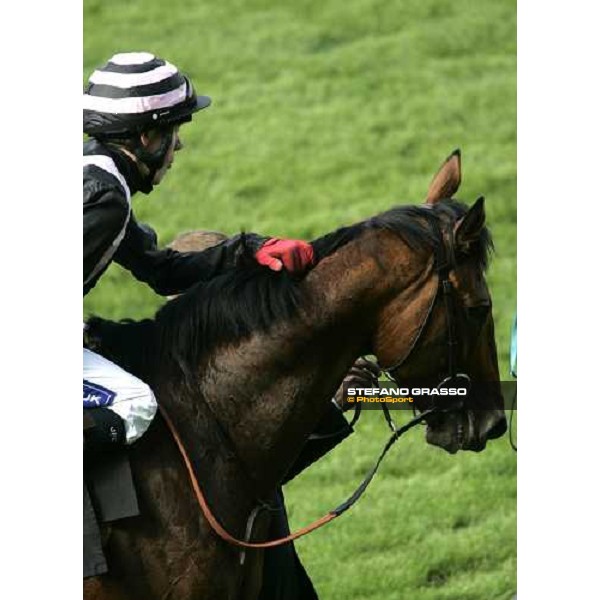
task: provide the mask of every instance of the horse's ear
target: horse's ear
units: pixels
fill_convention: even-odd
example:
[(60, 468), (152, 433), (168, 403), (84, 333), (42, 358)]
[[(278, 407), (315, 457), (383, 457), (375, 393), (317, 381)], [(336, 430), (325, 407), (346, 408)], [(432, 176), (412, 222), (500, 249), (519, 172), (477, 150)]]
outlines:
[(455, 194), (459, 187), (461, 182), (461, 154), (459, 149), (456, 149), (446, 160), (442, 165), (433, 179), (430, 185), (425, 202), (427, 204), (434, 204), (445, 198), (451, 198)]
[(480, 233), (485, 223), (485, 216), (484, 197), (480, 196), (476, 201), (469, 209), (463, 218), (460, 219), (455, 226), (455, 242), (458, 248), (468, 246), (469, 243), (478, 239)]

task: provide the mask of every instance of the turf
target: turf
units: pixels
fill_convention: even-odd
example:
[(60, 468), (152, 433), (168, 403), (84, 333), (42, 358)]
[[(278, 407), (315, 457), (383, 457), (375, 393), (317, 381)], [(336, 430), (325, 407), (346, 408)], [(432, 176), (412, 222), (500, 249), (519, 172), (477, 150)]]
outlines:
[[(186, 149), (179, 153), (166, 181), (150, 196), (133, 198), (137, 216), (155, 227), (163, 244), (185, 231), (206, 227), (232, 234), (241, 230), (308, 239), (399, 204), (421, 202), (435, 169), (456, 146), (463, 151), (463, 184), (458, 197), (469, 202), (484, 194), (489, 224), (495, 237), (496, 253), (489, 272), (502, 373), (507, 373), (510, 326), (516, 307), (516, 1), (500, 0), (313, 1), (169, 1), (84, 0), (84, 78), (116, 51), (147, 49), (167, 58), (192, 76), (198, 92), (212, 96), (214, 104), (181, 130)], [(353, 512), (297, 545), (323, 599), (508, 599), (516, 590), (516, 459), (505, 438), (492, 443), (483, 454), (450, 456), (426, 445), (420, 432), (413, 432), (394, 449), (370, 490)], [(352, 438), (287, 488), (292, 524), (301, 525), (336, 504), (362, 475), (387, 434), (377, 413), (368, 413)], [(163, 300), (114, 265), (84, 302), (84, 312), (113, 318), (150, 316)]]

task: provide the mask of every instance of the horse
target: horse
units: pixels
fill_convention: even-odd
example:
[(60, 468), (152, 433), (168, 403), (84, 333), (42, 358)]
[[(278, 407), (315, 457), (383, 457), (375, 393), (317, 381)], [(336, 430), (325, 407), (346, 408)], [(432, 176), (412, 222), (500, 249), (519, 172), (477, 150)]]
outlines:
[[(251, 514), (255, 516), (248, 540), (263, 541), (271, 518), (268, 510), (256, 511), (278, 487), (351, 365), (361, 355), (373, 354), (396, 381), (444, 379), (458, 367), (474, 381), (490, 382), (477, 407), (466, 404), (459, 410), (440, 411), (427, 420), (426, 441), (452, 453), (461, 450), (479, 451), (506, 431), (490, 297), (484, 275), (493, 245), (486, 223), (482, 197), (469, 207), (452, 198), (460, 185), (460, 154), (456, 150), (443, 164), (432, 181), (424, 205), (398, 207), (312, 241), (318, 264), (299, 280), (285, 272), (275, 273), (255, 263), (249, 250), (244, 265), (197, 285), (160, 308), (153, 319), (118, 323), (95, 319), (89, 321), (88, 345), (150, 384), (178, 431), (207, 500), (221, 525), (238, 538), (244, 539)], [(164, 420), (159, 414), (143, 437), (129, 451), (142, 516), (102, 527), (110, 573), (83, 581), (85, 600), (199, 600), (256, 600), (260, 589), (263, 553), (259, 550), (241, 551), (216, 535), (200, 511), (180, 455)], [(427, 408), (416, 398), (418, 410)]]

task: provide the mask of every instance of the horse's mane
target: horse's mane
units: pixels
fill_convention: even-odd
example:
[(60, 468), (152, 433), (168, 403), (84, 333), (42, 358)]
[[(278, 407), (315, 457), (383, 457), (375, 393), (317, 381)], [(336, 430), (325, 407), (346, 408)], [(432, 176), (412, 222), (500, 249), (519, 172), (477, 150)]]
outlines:
[[(150, 382), (158, 367), (174, 367), (187, 377), (191, 377), (205, 355), (219, 344), (240, 340), (254, 332), (265, 332), (278, 323), (288, 321), (298, 314), (299, 307), (309, 301), (299, 284), (301, 280), (284, 271), (277, 273), (256, 263), (251, 249), (242, 236), (243, 257), (239, 267), (228, 271), (206, 282), (199, 282), (183, 294), (167, 303), (157, 311), (154, 319), (114, 322), (95, 317), (89, 321), (86, 337), (90, 348), (112, 359), (126, 369)], [(441, 242), (432, 224), (440, 218), (454, 222), (465, 214), (468, 207), (454, 200), (445, 200), (428, 208), (424, 206), (401, 206), (354, 225), (342, 228), (317, 239), (312, 244), (318, 261), (331, 255), (369, 229), (386, 229), (400, 236), (411, 248), (425, 247), (434, 250)], [(477, 243), (470, 248), (468, 259), (477, 261), (483, 268), (487, 267), (489, 254), (493, 248), (491, 236), (485, 227)]]

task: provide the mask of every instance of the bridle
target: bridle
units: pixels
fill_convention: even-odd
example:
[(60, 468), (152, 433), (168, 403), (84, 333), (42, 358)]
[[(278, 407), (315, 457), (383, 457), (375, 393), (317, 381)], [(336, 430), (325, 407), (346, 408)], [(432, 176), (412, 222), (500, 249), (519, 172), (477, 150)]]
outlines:
[[(445, 310), (447, 338), (448, 374), (436, 385), (437, 389), (447, 386), (464, 387), (470, 387), (471, 378), (465, 373), (458, 372), (457, 363), (458, 342), (456, 328), (456, 307), (454, 290), (449, 277), (450, 272), (455, 265), (454, 240), (452, 233), (448, 236), (449, 242), (449, 248), (446, 244), (444, 233), (438, 221), (433, 219), (432, 225), (440, 242), (434, 249), (434, 267), (439, 280), (438, 288), (431, 302), (424, 319), (404, 356), (390, 366), (386, 367), (380, 366), (381, 371), (392, 381), (396, 381), (393, 372), (401, 368), (411, 355), (417, 345), (433, 311), (438, 295), (442, 294)], [(434, 404), (433, 408), (418, 413), (413, 409), (414, 416), (420, 423), (432, 414), (460, 410), (464, 402), (458, 395), (451, 405), (446, 401), (444, 405)], [(321, 440), (336, 437), (345, 432), (352, 429), (359, 419), (361, 414), (361, 404), (355, 403), (354, 412), (351, 422), (341, 430), (326, 434), (311, 434), (308, 440)], [(394, 433), (398, 430), (386, 403), (381, 403), (380, 406), (389, 428)]]
[[(440, 242), (435, 246), (434, 257), (434, 266), (438, 279), (438, 288), (423, 322), (404, 357), (390, 366), (380, 368), (392, 381), (396, 381), (393, 373), (402, 367), (412, 353), (418, 342), (435, 306), (438, 295), (442, 295), (445, 310), (446, 326), (446, 337), (448, 373), (437, 385), (437, 390), (447, 386), (464, 387), (470, 387), (471, 380), (468, 374), (458, 371), (458, 343), (456, 323), (456, 301), (454, 289), (449, 277), (450, 272), (455, 265), (454, 238), (451, 231), (448, 237), (448, 246), (441, 225), (435, 220), (431, 223)], [(463, 402), (460, 396), (455, 396), (456, 400), (450, 404), (446, 402), (442, 405), (434, 401), (434, 407), (422, 412), (417, 416), (460, 410), (462, 408)], [(386, 404), (382, 402), (381, 406), (387, 423), (391, 430), (395, 432), (396, 428)]]
[[(374, 465), (357, 488), (344, 502), (316, 521), (282, 538), (265, 542), (249, 542), (253, 522), (256, 515), (256, 509), (253, 510), (248, 520), (245, 540), (240, 540), (226, 531), (211, 511), (199, 485), (189, 458), (175, 427), (163, 406), (159, 404), (159, 409), (176, 443), (184, 461), (195, 494), (204, 516), (214, 532), (223, 540), (238, 547), (261, 549), (277, 546), (290, 542), (322, 526), (340, 516), (358, 501), (369, 485), (388, 451), (402, 435), (434, 414), (460, 410), (462, 406), (462, 401), (442, 405), (438, 404), (415, 415), (413, 419), (398, 428), (394, 422), (385, 403), (381, 404), (386, 420), (392, 433)], [(455, 300), (453, 287), (449, 278), (449, 274), (454, 265), (453, 236), (449, 236), (450, 248), (447, 248), (445, 238), (441, 227), (437, 220), (431, 221), (441, 242), (435, 246), (435, 267), (439, 281), (439, 285), (428, 312), (407, 354), (395, 364), (381, 369), (394, 380), (393, 373), (403, 365), (416, 346), (430, 316), (439, 292), (443, 295), (446, 319), (448, 358), (448, 373), (437, 386), (438, 389), (444, 386), (452, 385), (461, 386), (470, 385), (469, 375), (457, 371), (457, 346)], [(357, 412), (349, 427), (357, 421)]]

